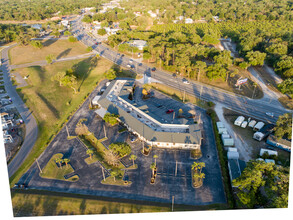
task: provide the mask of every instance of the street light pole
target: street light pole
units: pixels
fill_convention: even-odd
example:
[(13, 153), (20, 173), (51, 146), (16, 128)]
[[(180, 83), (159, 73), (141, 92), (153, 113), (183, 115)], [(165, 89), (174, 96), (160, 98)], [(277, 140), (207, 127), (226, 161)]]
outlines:
[(41, 169), (37, 159), (35, 159), (38, 167), (40, 171), (40, 173), (42, 173), (42, 169)]

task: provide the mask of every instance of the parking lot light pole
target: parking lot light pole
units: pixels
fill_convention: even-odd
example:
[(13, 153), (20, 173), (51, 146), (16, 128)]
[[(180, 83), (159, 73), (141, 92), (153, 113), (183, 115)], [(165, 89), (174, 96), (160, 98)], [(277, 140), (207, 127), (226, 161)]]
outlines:
[(106, 132), (105, 125), (103, 125), (104, 133), (105, 137), (107, 138)]
[(172, 196), (172, 213), (174, 209), (174, 196)]
[(66, 126), (65, 125), (68, 137), (70, 136), (69, 133), (67, 125)]
[(103, 176), (104, 182), (105, 180), (104, 168), (101, 166)]
[(175, 172), (175, 176), (177, 176), (177, 159), (176, 161), (176, 165)]

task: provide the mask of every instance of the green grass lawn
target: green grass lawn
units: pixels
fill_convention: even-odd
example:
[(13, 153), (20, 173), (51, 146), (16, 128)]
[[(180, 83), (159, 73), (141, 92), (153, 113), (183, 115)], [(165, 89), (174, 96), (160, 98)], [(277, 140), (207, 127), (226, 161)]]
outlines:
[(14, 216), (28, 216), (61, 215), (70, 215), (93, 214), (100, 214), (123, 213), (135, 213), (158, 212), (164, 212), (171, 211), (171, 207), (160, 207), (154, 206), (125, 203), (113, 202), (116, 200), (110, 201), (106, 201), (90, 199), (79, 198), (49, 195), (28, 194), (16, 193), (12, 192), (12, 199)]
[(110, 176), (106, 178), (104, 182), (104, 180), (101, 181), (102, 184), (111, 185), (126, 186), (130, 185), (133, 182), (129, 181), (123, 181), (122, 178), (115, 178), (115, 182), (114, 179), (114, 178)]
[(57, 158), (62, 158), (63, 156), (63, 154), (59, 153), (52, 156), (52, 157), (40, 174), (40, 176), (44, 178), (55, 179), (70, 181), (76, 181), (79, 179), (77, 175), (74, 176), (68, 179), (65, 179), (64, 176), (73, 172), (75, 172), (74, 171), (70, 164), (64, 165), (61, 168), (57, 166), (56, 162), (55, 162)]
[[(25, 103), (32, 112), (37, 121), (39, 129), (39, 133), (38, 138), (32, 152), (27, 159), (19, 171), (16, 172), (10, 179), (12, 184), (27, 170), (32, 163), (34, 158), (36, 157), (45, 149), (49, 142), (57, 133), (72, 113), (74, 113), (86, 97), (96, 86), (98, 82), (104, 78), (104, 72), (112, 67), (112, 63), (106, 59), (100, 58), (89, 58), (85, 59), (64, 62), (56, 63), (43, 67), (35, 66), (37, 67), (21, 68), (16, 71), (22, 76), (30, 75), (27, 81), (29, 85), (25, 87), (17, 89), (17, 91)], [(70, 68), (74, 68), (77, 76), (79, 76), (78, 84), (79, 90), (78, 94), (74, 94), (72, 89), (58, 85), (58, 83), (51, 81), (51, 77), (58, 72), (66, 70)]]
[(63, 58), (88, 53), (86, 50), (87, 47), (80, 42), (78, 42), (72, 43), (67, 40), (44, 40), (46, 41), (42, 41), (44, 46), (42, 49), (37, 49), (30, 45), (25, 46), (21, 46), (19, 45), (14, 47), (9, 50), (9, 54), (10, 64), (16, 65), (20, 64), (29, 63), (36, 61), (45, 60), (45, 57), (49, 54), (53, 54), (57, 58)]

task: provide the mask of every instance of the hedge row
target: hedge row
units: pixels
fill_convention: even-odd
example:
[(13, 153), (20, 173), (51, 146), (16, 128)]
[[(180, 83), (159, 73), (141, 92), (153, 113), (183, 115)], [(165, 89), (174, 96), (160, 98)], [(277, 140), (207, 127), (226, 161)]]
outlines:
[(221, 139), (217, 129), (216, 123), (217, 121), (217, 116), (214, 110), (210, 109), (208, 111), (207, 109), (207, 114), (211, 117), (212, 121), (213, 128), (216, 144), (221, 169), (225, 192), (229, 208), (234, 208), (236, 207), (235, 202), (233, 195), (231, 184), (228, 167), (228, 163), (227, 154), (223, 147)]

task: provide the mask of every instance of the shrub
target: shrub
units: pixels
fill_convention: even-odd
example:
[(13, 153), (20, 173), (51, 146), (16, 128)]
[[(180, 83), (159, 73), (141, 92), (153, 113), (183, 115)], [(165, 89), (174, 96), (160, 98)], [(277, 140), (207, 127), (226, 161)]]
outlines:
[(106, 34), (107, 33), (105, 29), (103, 27), (101, 30), (100, 28), (97, 32), (97, 34), (102, 36)]
[(120, 116), (115, 114), (106, 113), (104, 116), (104, 118), (103, 118), (105, 122), (106, 122), (113, 126), (113, 125), (118, 124), (118, 120), (116, 119)]
[(76, 38), (73, 36), (69, 36), (68, 41), (73, 43), (76, 42), (77, 42), (77, 38)]

